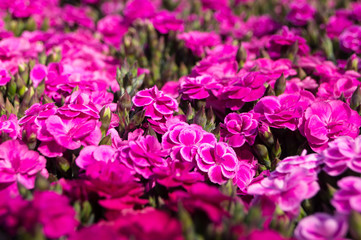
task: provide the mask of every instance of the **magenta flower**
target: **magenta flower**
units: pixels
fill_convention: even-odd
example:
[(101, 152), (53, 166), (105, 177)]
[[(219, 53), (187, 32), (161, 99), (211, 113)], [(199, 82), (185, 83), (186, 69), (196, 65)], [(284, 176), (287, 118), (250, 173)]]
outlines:
[(361, 135), (354, 139), (348, 136), (342, 136), (337, 138), (333, 141), (328, 143), (328, 148), (321, 152), (325, 165), (323, 169), (327, 173), (332, 176), (336, 176), (341, 174), (348, 168), (356, 172), (361, 173)]
[(319, 190), (319, 186), (317, 182), (317, 175), (303, 168), (295, 168), (293, 171), (287, 174), (283, 174), (276, 172), (272, 172), (270, 176), (262, 180), (261, 182), (253, 184), (248, 187), (248, 194), (257, 195), (264, 195), (273, 201), (278, 204), (281, 209), (288, 212), (298, 211), (300, 205), (303, 200), (308, 199), (314, 196)]
[(341, 15), (339, 17), (336, 13), (336, 15), (330, 17), (329, 20), (328, 24), (326, 25), (326, 29), (328, 37), (331, 38), (337, 38), (344, 30), (352, 25), (354, 23), (345, 16)]
[(264, 85), (269, 78), (266, 76), (257, 72), (246, 72), (239, 77), (233, 78), (230, 82), (229, 86), (227, 86), (222, 89), (222, 94), (221, 98), (226, 101), (226, 107), (231, 108), (231, 110), (238, 110), (243, 106), (245, 102), (250, 102), (255, 101), (259, 99), (263, 96), (266, 89)]
[(336, 191), (331, 202), (338, 212), (347, 214), (354, 210), (360, 213), (361, 213), (361, 178), (352, 176), (347, 176), (349, 177), (344, 177), (343, 179), (339, 180), (337, 184), (340, 189)]
[(238, 169), (238, 161), (237, 156), (234, 150), (227, 144), (223, 142), (219, 142), (214, 145), (207, 143), (201, 144), (198, 149), (198, 154), (196, 156), (197, 165), (201, 172), (206, 172), (211, 182), (215, 183), (222, 184), (226, 183), (228, 179), (233, 179)]
[(359, 133), (359, 128), (361, 125), (361, 117), (344, 102), (336, 100), (325, 102), (314, 102), (307, 108), (300, 122), (299, 128), (302, 135), (306, 137), (311, 148), (317, 152), (321, 151), (327, 148), (327, 143), (335, 139), (340, 136), (349, 136), (355, 138)]
[(267, 47), (269, 54), (272, 58), (280, 58), (282, 53), (284, 53), (284, 49), (286, 49), (290, 47), (297, 42), (298, 44), (298, 49), (297, 54), (303, 56), (301, 55), (306, 55), (309, 53), (310, 49), (305, 39), (297, 35), (288, 29), (288, 27), (284, 26), (281, 31), (280, 34), (273, 35), (270, 39), (267, 45)]
[(158, 89), (155, 85), (153, 88), (148, 89), (140, 91), (134, 96), (132, 100), (135, 106), (140, 107), (144, 107), (145, 111), (145, 116), (147, 116), (154, 120), (161, 120), (163, 116), (167, 118), (174, 114), (173, 113), (178, 111), (178, 104), (176, 100), (160, 91)]
[(208, 215), (209, 219), (216, 223), (220, 223), (221, 221), (227, 214), (225, 210), (222, 206), (222, 203), (230, 200), (230, 197), (225, 195), (217, 188), (213, 186), (210, 186), (204, 183), (200, 182), (192, 185), (188, 187), (187, 192), (180, 190), (175, 191), (169, 194), (169, 206), (173, 209), (178, 209), (178, 204), (180, 200), (185, 209), (191, 213), (195, 212), (197, 210), (202, 210)]
[(164, 10), (159, 12), (158, 12), (151, 20), (155, 29), (159, 31), (160, 33), (165, 34), (169, 33), (171, 31), (183, 31), (184, 25), (183, 27), (183, 20), (179, 19), (177, 19), (175, 15), (168, 11)]
[(256, 104), (254, 108), (254, 112), (261, 115), (260, 120), (266, 123), (271, 127), (278, 128), (287, 128), (293, 131), (297, 130), (298, 119), (302, 117), (302, 114), (305, 108), (308, 106), (309, 100), (303, 100), (300, 95), (296, 94), (283, 94), (277, 97), (275, 96), (268, 96), (264, 97)]
[(18, 123), (17, 116), (14, 114), (10, 114), (9, 118), (8, 116), (8, 119), (6, 115), (1, 116), (0, 119), (0, 133), (4, 133), (8, 135), (8, 137), (9, 137), (14, 140), (14, 139), (19, 138), (21, 139), (20, 128), (20, 127)]
[(103, 36), (104, 41), (112, 45), (116, 48), (119, 48), (121, 43), (122, 38), (126, 33), (128, 30), (128, 26), (124, 23), (122, 18), (118, 15), (108, 15), (98, 21), (97, 25), (97, 29)]
[(107, 240), (111, 240), (118, 239), (118, 235), (114, 227), (105, 224), (99, 223), (101, 224), (94, 224), (88, 227), (83, 228), (70, 236), (67, 240), (85, 240), (83, 239), (92, 240), (100, 240), (98, 239)]
[(0, 67), (0, 86), (3, 86), (7, 84), (11, 79), (11, 77), (7, 70), (4, 68)]
[(29, 150), (26, 145), (17, 140), (10, 140), (5, 142), (0, 145), (0, 181), (1, 185), (0, 190), (8, 187), (12, 187), (16, 188), (16, 183), (18, 182), (28, 189), (34, 188), (35, 180), (37, 174), (39, 173), (45, 177), (48, 177), (48, 173), (46, 169), (46, 159), (38, 153), (34, 151)]
[(30, 78), (32, 81), (35, 88), (40, 84), (42, 80), (45, 80), (45, 78), (47, 75), (47, 69), (45, 65), (40, 64), (36, 64), (32, 69), (30, 72)]
[(185, 77), (184, 81), (181, 82), (181, 87), (180, 91), (183, 95), (181, 96), (185, 99), (204, 99), (210, 96), (210, 92), (213, 90), (217, 90), (221, 88), (222, 86), (211, 76), (209, 74), (193, 77)]
[[(65, 148), (73, 150), (79, 148), (82, 144), (86, 145), (86, 137), (90, 135), (97, 127), (97, 120), (92, 120), (79, 118), (69, 119), (71, 120), (59, 118), (61, 117), (54, 115), (48, 118), (45, 122), (47, 131), (52, 135), (57, 144)], [(97, 143), (100, 139), (100, 136), (96, 136)]]
[(137, 140), (130, 140), (127, 145), (120, 147), (117, 154), (119, 161), (126, 165), (126, 166), (142, 176), (147, 179), (153, 175), (153, 168), (161, 168), (167, 167), (167, 162), (164, 158), (168, 155), (168, 151), (162, 149), (161, 145), (155, 137), (150, 135), (145, 136), (147, 137), (140, 136)]
[(140, 199), (139, 197), (144, 194), (144, 190), (141, 184), (137, 183), (134, 176), (131, 173), (128, 168), (118, 162), (111, 162), (97, 161), (87, 166), (86, 173), (86, 182), (85, 182), (87, 190), (92, 193), (96, 193), (100, 198), (98, 202), (103, 207), (109, 210), (121, 211), (127, 209), (132, 209), (136, 205), (142, 205), (147, 203), (148, 201), (144, 199)]
[(242, 194), (246, 194), (247, 192), (247, 187), (251, 184), (254, 179), (256, 172), (255, 166), (244, 162), (240, 162), (238, 171), (233, 179), (233, 183), (237, 186)]
[(303, 26), (307, 24), (307, 22), (313, 19), (316, 12), (316, 9), (314, 8), (306, 2), (301, 2), (297, 3), (298, 2), (291, 4), (291, 9), (287, 16), (286, 15), (286, 19), (294, 25), (297, 26)]
[(296, 169), (301, 167), (302, 168), (307, 169), (309, 172), (314, 173), (319, 173), (321, 169), (320, 165), (324, 162), (323, 161), (322, 157), (318, 154), (310, 154), (306, 155), (307, 153), (305, 149), (300, 156), (291, 156), (284, 159), (277, 164), (276, 172), (283, 173), (283, 174), (290, 173)]
[(354, 25), (347, 28), (341, 33), (339, 37), (340, 45), (343, 50), (347, 52), (354, 52), (358, 54), (360, 54), (361, 52), (361, 40), (360, 42), (361, 36), (361, 26), (355, 25)]
[(203, 55), (204, 53), (205, 48), (207, 48), (215, 46), (221, 43), (221, 41), (220, 36), (213, 32), (206, 32), (193, 31), (184, 33), (178, 35), (178, 39), (183, 40), (184, 40), (185, 44), (186, 47), (190, 49), (193, 53), (195, 55), (199, 57)]
[(44, 233), (47, 237), (52, 238), (58, 238), (64, 235), (67, 235), (75, 231), (75, 229), (79, 223), (75, 218), (76, 214), (75, 210), (69, 204), (69, 200), (64, 196), (58, 194), (54, 192), (46, 191), (41, 192), (37, 191), (34, 194), (34, 198), (32, 203), (32, 207), (36, 209), (38, 216), (39, 220), (38, 221), (42, 224)]
[(239, 114), (235, 113), (229, 113), (225, 118), (223, 123), (221, 123), (221, 133), (220, 131), (221, 136), (226, 143), (227, 141), (229, 145), (233, 147), (240, 147), (246, 142), (252, 146), (258, 133), (258, 121), (256, 116), (252, 113), (243, 113)]
[(106, 145), (103, 145), (99, 146), (88, 146), (82, 149), (78, 157), (75, 161), (78, 167), (82, 168), (80, 169), (85, 169), (90, 165), (98, 161), (102, 161), (106, 163), (115, 161), (115, 154), (116, 150), (110, 146)]
[(131, 23), (136, 19), (141, 18), (139, 19), (151, 18), (155, 13), (155, 8), (151, 0), (132, 0), (131, 1), (127, 1), (126, 5), (125, 5), (123, 13), (127, 23)]
[(274, 240), (287, 240), (288, 238), (283, 237), (281, 234), (274, 230), (268, 229), (261, 230), (255, 229), (256, 230), (252, 230), (252, 232), (246, 237), (242, 237), (237, 240), (257, 240), (261, 239)]
[(345, 217), (341, 215), (337, 216), (332, 216), (328, 214), (324, 213), (316, 213), (306, 217), (302, 219), (298, 224), (295, 230), (294, 234), (297, 240), (316, 240), (331, 239), (340, 240), (344, 239), (348, 229), (348, 225)]
[(193, 162), (197, 154), (197, 150), (200, 145), (204, 143), (207, 143), (213, 146), (217, 141), (214, 135), (205, 131), (199, 126), (195, 124), (190, 125), (183, 122), (179, 122), (169, 127), (168, 131), (163, 135), (162, 140), (162, 145), (164, 149), (171, 149), (170, 154), (171, 157), (174, 161), (175, 159), (182, 160), (188, 162)]

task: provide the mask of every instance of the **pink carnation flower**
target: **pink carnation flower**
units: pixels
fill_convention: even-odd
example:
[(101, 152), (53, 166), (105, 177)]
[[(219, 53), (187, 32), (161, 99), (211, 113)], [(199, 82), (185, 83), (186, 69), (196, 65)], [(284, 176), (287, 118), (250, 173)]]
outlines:
[(344, 239), (348, 229), (348, 225), (346, 220), (344, 216), (339, 215), (334, 217), (328, 214), (324, 213), (316, 213), (306, 217), (302, 219), (298, 224), (295, 230), (294, 234), (297, 240), (312, 240), (331, 239), (340, 240)]
[(342, 32), (339, 37), (340, 45), (343, 50), (347, 52), (354, 52), (358, 54), (360, 54), (361, 52), (361, 40), (360, 42), (361, 36), (361, 26), (355, 25), (349, 27)]
[(303, 200), (308, 199), (314, 196), (319, 190), (319, 186), (317, 182), (317, 175), (303, 168), (297, 168), (291, 172), (286, 174), (282, 174), (278, 172), (272, 172), (270, 176), (262, 180), (261, 182), (253, 184), (248, 187), (248, 194), (257, 195), (264, 195), (266, 196), (279, 205), (280, 208), (284, 211), (291, 212), (298, 211), (300, 205)]
[(204, 49), (207, 48), (215, 46), (221, 43), (221, 41), (220, 36), (213, 32), (208, 32), (190, 31), (192, 32), (183, 33), (178, 35), (178, 39), (186, 41), (185, 42), (185, 46), (190, 49), (193, 53), (195, 55), (199, 57), (203, 55), (204, 53)]
[(176, 111), (178, 111), (178, 104), (176, 100), (160, 91), (159, 92), (158, 88), (155, 86), (150, 89), (140, 91), (134, 96), (132, 100), (135, 106), (140, 107), (144, 107), (145, 111), (145, 115), (155, 120), (161, 120), (163, 116), (170, 117)]
[(0, 68), (0, 86), (3, 86), (7, 84), (11, 79), (11, 77), (7, 70), (4, 68)]
[(183, 20), (179, 19), (177, 19), (175, 15), (172, 13), (165, 10), (158, 12), (151, 21), (152, 21), (154, 28), (160, 32), (160, 33), (165, 34), (169, 33), (171, 31), (183, 31), (184, 26), (183, 25)]
[(333, 141), (328, 143), (328, 148), (321, 152), (325, 165), (323, 169), (327, 173), (332, 176), (336, 176), (341, 174), (348, 168), (356, 172), (361, 173), (361, 135), (354, 139), (348, 136), (342, 136), (337, 138)]
[(9, 118), (8, 116), (8, 119), (6, 115), (1, 116), (0, 119), (0, 133), (4, 133), (6, 134), (12, 139), (20, 138), (21, 140), (20, 127), (18, 123), (17, 116), (14, 114), (10, 114)]
[(319, 173), (321, 169), (320, 165), (323, 163), (322, 158), (319, 154), (307, 154), (306, 150), (304, 150), (300, 156), (291, 156), (284, 159), (277, 164), (277, 165), (276, 171), (283, 174), (290, 173), (296, 169), (301, 167), (306, 169), (310, 172), (315, 173)]
[(356, 111), (352, 110), (347, 104), (339, 100), (334, 100), (326, 102), (314, 102), (307, 108), (300, 122), (299, 130), (306, 137), (311, 148), (317, 152), (327, 148), (327, 143), (330, 141), (335, 139), (340, 136), (349, 136), (355, 138), (359, 133), (359, 128), (361, 125), (361, 118)]
[(116, 150), (110, 146), (106, 145), (101, 145), (99, 146), (88, 146), (82, 149), (78, 157), (75, 161), (78, 167), (82, 168), (80, 169), (85, 169), (90, 165), (98, 161), (102, 161), (106, 163), (109, 162), (113, 162), (115, 161), (115, 157), (114, 157)]
[(116, 48), (119, 48), (121, 43), (122, 38), (126, 33), (128, 31), (128, 27), (124, 22), (123, 24), (123, 19), (118, 15), (108, 15), (98, 21), (97, 25), (97, 29), (103, 36), (104, 41), (112, 45)]
[(196, 156), (197, 165), (201, 172), (206, 172), (211, 182), (215, 183), (222, 184), (226, 183), (228, 179), (234, 178), (238, 169), (238, 161), (237, 156), (234, 150), (227, 144), (222, 142), (213, 145), (206, 143), (200, 145), (198, 149), (198, 154)]
[(155, 137), (150, 135), (145, 136), (147, 137), (140, 136), (137, 140), (130, 140), (127, 145), (120, 147), (118, 151), (117, 155), (120, 161), (128, 167), (148, 180), (153, 174), (153, 168), (161, 168), (167, 167), (167, 162), (164, 158), (168, 155), (167, 151), (162, 149), (161, 145)]
[(302, 99), (300, 95), (296, 94), (283, 94), (277, 97), (275, 96), (268, 96), (264, 97), (255, 105), (254, 110), (255, 113), (261, 114), (260, 120), (266, 123), (271, 127), (278, 128), (287, 128), (293, 131), (297, 130), (298, 119), (302, 117), (302, 114), (304, 110), (308, 105), (311, 99)]
[(217, 90), (221, 88), (223, 86), (217, 82), (216, 79), (211, 76), (211, 75), (206, 74), (200, 76), (192, 77), (190, 76), (185, 78), (181, 83), (180, 87), (180, 91), (183, 95), (181, 96), (185, 99), (204, 99), (210, 96), (210, 92), (213, 90)]
[(291, 9), (287, 16), (286, 15), (286, 19), (294, 25), (297, 26), (303, 26), (307, 24), (307, 22), (313, 19), (316, 12), (316, 9), (314, 8), (306, 2), (297, 2), (299, 3), (295, 3), (291, 4)]
[(198, 147), (203, 143), (207, 143), (213, 146), (217, 141), (214, 135), (205, 131), (199, 126), (195, 124), (190, 125), (184, 122), (180, 122), (171, 126), (166, 133), (162, 136), (162, 144), (164, 149), (171, 149), (170, 154), (171, 157), (174, 161), (175, 159), (182, 160), (188, 162), (194, 161), (196, 156)]
[(32, 69), (30, 72), (30, 78), (32, 81), (35, 88), (40, 84), (42, 80), (44, 80), (47, 75), (47, 69), (45, 65), (40, 64), (36, 64)]
[(235, 113), (229, 113), (225, 118), (223, 123), (221, 123), (221, 133), (220, 131), (221, 136), (226, 143), (227, 141), (229, 145), (233, 147), (240, 147), (246, 142), (252, 146), (258, 133), (258, 122), (257, 118), (255, 114), (249, 113), (243, 113), (239, 114)]
[(28, 147), (17, 140), (10, 140), (5, 142), (0, 145), (0, 180), (1, 186), (0, 190), (11, 186), (12, 187), (16, 188), (16, 183), (18, 182), (28, 189), (34, 188), (35, 180), (37, 174), (39, 173), (45, 177), (48, 177), (48, 173), (46, 169), (46, 159), (38, 153), (34, 151), (29, 150)]
[(58, 238), (64, 235), (67, 235), (74, 232), (79, 222), (75, 219), (76, 213), (72, 206), (69, 205), (69, 201), (66, 197), (54, 192), (46, 191), (41, 192), (37, 191), (34, 195), (33, 203), (32, 204), (36, 210), (39, 220), (38, 220), (43, 226), (43, 230), (46, 237), (53, 238)]
[(352, 176), (347, 176), (349, 177), (344, 177), (343, 179), (339, 180), (337, 184), (340, 189), (336, 191), (331, 202), (338, 212), (347, 214), (354, 210), (360, 213), (361, 213), (361, 178)]

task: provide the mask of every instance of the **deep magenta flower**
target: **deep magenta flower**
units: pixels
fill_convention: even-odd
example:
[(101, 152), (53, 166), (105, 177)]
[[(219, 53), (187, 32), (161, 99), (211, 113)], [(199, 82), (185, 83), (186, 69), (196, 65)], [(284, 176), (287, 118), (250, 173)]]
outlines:
[(135, 19), (141, 18), (139, 19), (151, 18), (155, 13), (155, 8), (151, 0), (131, 0), (131, 1), (127, 1), (127, 2), (124, 8), (123, 12), (125, 19), (128, 23), (132, 23)]
[(106, 145), (102, 145), (100, 146), (87, 146), (81, 150), (81, 151), (78, 157), (75, 161), (78, 167), (82, 168), (80, 169), (85, 169), (90, 165), (98, 161), (102, 161), (106, 163), (115, 161), (115, 154), (116, 150), (110, 146)]
[(361, 213), (361, 178), (352, 176), (347, 176), (349, 177), (344, 177), (343, 179), (339, 180), (337, 184), (340, 189), (336, 191), (331, 202), (338, 212), (347, 214), (354, 210), (360, 213)]
[(11, 77), (7, 70), (4, 68), (0, 67), (0, 86), (3, 86), (7, 84), (11, 79)]
[(42, 80), (45, 80), (45, 78), (47, 75), (47, 69), (45, 65), (40, 64), (36, 64), (32, 69), (30, 72), (30, 78), (32, 81), (35, 88), (40, 84)]
[(298, 2), (291, 4), (290, 9), (291, 7), (290, 11), (286, 17), (286, 19), (294, 25), (297, 26), (303, 26), (307, 24), (307, 22), (313, 19), (316, 12), (316, 9), (306, 2)]
[(303, 200), (308, 199), (314, 196), (318, 191), (320, 187), (317, 182), (317, 174), (310, 172), (304, 168), (295, 168), (292, 172), (285, 174), (280, 173), (276, 171), (272, 172), (269, 177), (265, 178), (261, 182), (253, 184), (248, 187), (248, 194), (257, 195), (264, 195), (279, 205), (280, 208), (284, 211), (291, 212), (298, 211), (300, 205)]
[(348, 136), (355, 138), (359, 133), (359, 128), (361, 125), (361, 117), (345, 103), (339, 100), (331, 100), (333, 101), (322, 102), (318, 101), (311, 104), (306, 110), (300, 122), (299, 130), (306, 137), (311, 148), (317, 152), (321, 151), (327, 148), (327, 143), (335, 139), (340, 136)]
[(288, 27), (284, 26), (279, 34), (273, 35), (272, 36), (269, 41), (267, 45), (267, 47), (269, 54), (272, 58), (280, 58), (285, 49), (289, 48), (297, 42), (298, 46), (297, 54), (303, 56), (308, 54), (310, 50), (310, 49), (305, 39), (297, 35), (288, 29)]
[(316, 213), (306, 217), (302, 219), (298, 224), (295, 230), (294, 234), (297, 240), (315, 240), (332, 239), (339, 240), (344, 239), (348, 229), (348, 225), (346, 220), (344, 216), (340, 215), (336, 216), (332, 216), (328, 214), (324, 213)]
[(168, 154), (168, 151), (162, 149), (161, 145), (155, 137), (150, 135), (144, 136), (146, 137), (141, 136), (137, 139), (131, 140), (125, 145), (119, 148), (117, 152), (117, 157), (119, 161), (126, 165), (126, 166), (142, 176), (147, 179), (153, 175), (153, 168), (163, 168), (168, 166), (167, 162), (165, 158)]
[(300, 156), (297, 155), (288, 157), (279, 162), (277, 165), (276, 171), (283, 174), (290, 173), (296, 169), (297, 168), (304, 168), (313, 173), (319, 173), (321, 169), (321, 165), (323, 161), (322, 157), (318, 154), (307, 154), (306, 150), (304, 150)]
[(302, 117), (302, 114), (304, 110), (308, 105), (311, 99), (302, 99), (300, 95), (296, 94), (283, 94), (279, 96), (268, 96), (264, 97), (256, 104), (254, 108), (254, 112), (261, 115), (260, 120), (266, 123), (271, 127), (278, 128), (287, 128), (293, 131), (297, 130), (298, 119)]
[(207, 143), (201, 144), (198, 149), (198, 155), (196, 155), (196, 159), (198, 168), (203, 172), (207, 173), (209, 178), (213, 183), (224, 184), (229, 179), (233, 179), (239, 167), (239, 163), (235, 151), (227, 144), (223, 142), (219, 142), (214, 145)]
[(229, 145), (233, 147), (240, 147), (246, 142), (252, 146), (258, 133), (258, 123), (257, 116), (252, 113), (243, 113), (239, 114), (235, 113), (229, 113), (225, 118), (223, 123), (221, 123), (221, 133), (220, 131), (221, 136), (226, 143), (227, 141)]
[(18, 123), (17, 116), (14, 114), (10, 114), (10, 117), (9, 115), (8, 119), (6, 115), (1, 116), (0, 119), (0, 133), (5, 133), (12, 139), (20, 138), (21, 140), (20, 127)]
[(361, 173), (361, 135), (354, 139), (348, 136), (342, 136), (337, 138), (333, 141), (328, 143), (328, 148), (321, 152), (321, 156), (323, 157), (323, 161), (325, 164), (323, 170), (332, 176), (336, 176), (341, 174), (348, 168), (356, 172)]
[(181, 83), (180, 87), (180, 91), (183, 95), (181, 96), (185, 99), (204, 99), (210, 96), (210, 92), (213, 90), (217, 90), (221, 88), (222, 87), (215, 78), (210, 75), (206, 74), (194, 77), (189, 76), (184, 79)]
[(76, 213), (72, 206), (69, 205), (69, 201), (66, 197), (54, 192), (48, 191), (36, 191), (34, 194), (34, 198), (32, 203), (32, 207), (35, 208), (38, 214), (39, 222), (42, 224), (44, 233), (47, 237), (52, 238), (58, 238), (64, 235), (67, 235), (74, 232), (79, 222), (75, 219)]
[(168, 11), (164, 10), (159, 12), (158, 12), (151, 20), (155, 29), (159, 31), (160, 33), (165, 34), (169, 33), (171, 31), (183, 31), (184, 25), (183, 27), (183, 20), (179, 19), (177, 19), (175, 15)]
[(175, 159), (182, 160), (188, 162), (193, 162), (197, 153), (197, 150), (200, 145), (204, 143), (207, 143), (213, 146), (217, 141), (214, 135), (205, 131), (199, 125), (193, 124), (189, 125), (189, 124), (183, 122), (179, 122), (169, 127), (168, 131), (163, 135), (162, 140), (162, 145), (164, 149), (171, 149), (170, 154), (171, 157), (174, 161)]
[(132, 100), (135, 106), (140, 107), (144, 107), (145, 111), (145, 116), (147, 116), (154, 120), (161, 120), (163, 116), (167, 118), (174, 114), (173, 113), (178, 111), (178, 104), (176, 100), (160, 91), (158, 89), (156, 86), (152, 87), (152, 88), (140, 91), (134, 96)]
[(340, 45), (343, 50), (347, 52), (354, 52), (358, 54), (360, 54), (361, 52), (361, 40), (360, 42), (361, 36), (361, 26), (355, 25), (354, 25), (347, 28), (341, 33), (339, 37)]
[(221, 43), (221, 40), (219, 35), (213, 32), (206, 32), (193, 31), (184, 33), (178, 35), (178, 39), (183, 40), (184, 40), (185, 44), (186, 47), (190, 49), (193, 53), (195, 55), (199, 57), (203, 55), (204, 53), (205, 48), (207, 48), (215, 46)]
[(329, 20), (328, 24), (326, 25), (326, 29), (328, 37), (333, 38), (337, 38), (344, 30), (354, 24), (353, 23), (353, 22), (346, 17), (348, 16), (338, 15), (337, 14), (335, 15), (330, 17)]
[(128, 31), (128, 27), (124, 22), (121, 16), (117, 15), (108, 15), (98, 21), (97, 25), (97, 29), (103, 36), (104, 41), (112, 45), (116, 48), (118, 49), (120, 46), (122, 38), (126, 33)]
[(48, 173), (46, 169), (46, 159), (37, 152), (29, 150), (26, 145), (17, 140), (10, 140), (5, 142), (0, 145), (0, 181), (1, 185), (0, 190), (9, 187), (16, 188), (16, 183), (18, 182), (28, 189), (34, 188), (35, 180), (37, 174), (39, 173), (45, 177), (48, 177)]

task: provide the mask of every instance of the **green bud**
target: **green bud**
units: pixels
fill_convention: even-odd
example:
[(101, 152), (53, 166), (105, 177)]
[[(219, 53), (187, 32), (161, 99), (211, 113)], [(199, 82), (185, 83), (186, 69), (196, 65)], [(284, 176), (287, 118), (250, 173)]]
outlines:
[(355, 110), (360, 106), (361, 102), (361, 90), (359, 86), (357, 86), (357, 87), (353, 93), (351, 98), (350, 101), (350, 105), (351, 109)]
[(361, 239), (361, 214), (353, 210), (350, 215), (349, 219), (349, 223), (350, 227), (349, 227), (351, 235), (353, 238), (354, 239)]
[(269, 169), (271, 168), (271, 162), (269, 157), (268, 150), (266, 146), (261, 144), (255, 144), (254, 147), (254, 149), (260, 161), (260, 163), (264, 165)]
[(38, 190), (42, 191), (49, 190), (50, 188), (50, 184), (46, 178), (40, 174), (37, 174), (35, 182), (35, 188)]
[(100, 143), (98, 144), (101, 145), (109, 145), (109, 147), (112, 143), (111, 135), (109, 135), (111, 134), (107, 135), (101, 139)]
[(56, 160), (57, 165), (61, 171), (66, 172), (71, 168), (69, 161), (67, 159), (63, 157), (57, 157)]
[(283, 93), (284, 93), (286, 86), (286, 80), (283, 73), (282, 73), (280, 77), (276, 80), (274, 87), (274, 89), (276, 96), (278, 96), (282, 94)]
[(258, 133), (262, 141), (269, 147), (270, 147), (274, 144), (274, 140), (273, 135), (269, 126), (263, 123), (262, 122), (259, 128)]
[(109, 106), (105, 107), (102, 108), (100, 112), (101, 130), (104, 137), (109, 127), (111, 120), (111, 118), (112, 114)]
[(201, 126), (204, 129), (207, 123), (207, 117), (205, 111), (205, 106), (202, 106), (201, 108), (196, 114), (194, 118), (194, 123)]

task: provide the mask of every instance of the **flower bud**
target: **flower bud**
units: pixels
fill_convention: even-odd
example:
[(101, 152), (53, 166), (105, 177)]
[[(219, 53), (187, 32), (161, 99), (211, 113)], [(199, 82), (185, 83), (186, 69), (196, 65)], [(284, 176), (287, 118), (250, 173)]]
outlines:
[(349, 219), (350, 231), (351, 235), (353, 238), (354, 239), (361, 239), (361, 214), (353, 210), (350, 215)]
[(266, 145), (266, 146), (270, 147), (274, 144), (274, 140), (273, 135), (269, 126), (264, 123), (261, 122), (261, 124), (258, 131), (259, 131), (258, 133), (261, 139)]
[(360, 106), (361, 102), (361, 93), (360, 86), (357, 86), (356, 90), (353, 93), (350, 100), (350, 105), (351, 109), (355, 110)]
[(284, 93), (286, 86), (286, 80), (283, 73), (282, 73), (280, 77), (276, 80), (274, 87), (274, 89), (276, 96), (281, 95), (283, 93)]
[(103, 135), (104, 137), (109, 127), (111, 120), (111, 116), (112, 114), (109, 106), (105, 106), (101, 109), (100, 113), (100, 117), (101, 127), (100, 127)]
[(194, 118), (194, 123), (198, 125), (202, 126), (203, 130), (205, 128), (207, 121), (207, 119), (205, 111), (205, 107), (203, 105), (201, 108), (196, 114)]
[(268, 169), (271, 168), (271, 162), (269, 157), (268, 150), (266, 146), (261, 144), (255, 144), (254, 147), (256, 153), (259, 159), (261, 164), (265, 165)]

